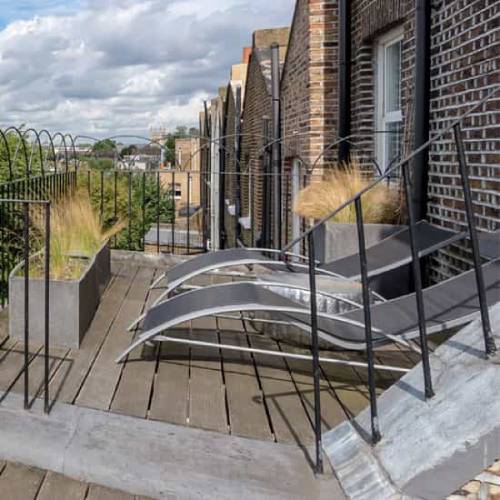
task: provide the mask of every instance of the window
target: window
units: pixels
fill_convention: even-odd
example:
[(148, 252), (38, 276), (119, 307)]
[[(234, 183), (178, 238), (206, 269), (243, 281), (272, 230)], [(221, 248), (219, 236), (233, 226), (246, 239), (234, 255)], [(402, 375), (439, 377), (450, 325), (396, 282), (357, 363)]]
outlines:
[(180, 183), (175, 183), (174, 188), (171, 183), (169, 186), (170, 193), (173, 189), (174, 195), (174, 199), (181, 199), (182, 197), (182, 188)]
[(375, 66), (376, 70), (376, 128), (378, 132), (376, 136), (376, 158), (383, 172), (397, 161), (400, 155), (400, 142), (402, 129), (401, 88), (402, 70), (401, 66), (402, 52), (403, 29), (399, 28), (380, 38), (377, 45)]

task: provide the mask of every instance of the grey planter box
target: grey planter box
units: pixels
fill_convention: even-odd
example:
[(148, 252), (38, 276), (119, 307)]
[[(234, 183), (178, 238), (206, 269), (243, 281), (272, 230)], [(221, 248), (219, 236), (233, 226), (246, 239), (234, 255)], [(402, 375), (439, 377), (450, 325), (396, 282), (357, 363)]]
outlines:
[[(315, 231), (315, 243), (317, 259), (323, 262), (328, 262), (359, 252), (357, 228), (356, 224), (328, 222)], [(410, 285), (412, 281), (410, 266), (403, 267), (386, 273), (370, 280), (371, 289), (388, 299), (412, 292)], [(388, 237), (407, 226), (384, 224), (364, 224), (365, 238), (367, 248)]]
[[(101, 297), (111, 277), (110, 250), (106, 242), (89, 262), (89, 266), (79, 280), (50, 280), (50, 345), (72, 348), (79, 348), (85, 334), (93, 318)], [(24, 339), (24, 278), (20, 275), (24, 263), (20, 263), (12, 272), (9, 279), (9, 329), (11, 338)], [(30, 341), (43, 343), (45, 331), (45, 301), (45, 288), (44, 279), (30, 279), (29, 290), (29, 313)]]

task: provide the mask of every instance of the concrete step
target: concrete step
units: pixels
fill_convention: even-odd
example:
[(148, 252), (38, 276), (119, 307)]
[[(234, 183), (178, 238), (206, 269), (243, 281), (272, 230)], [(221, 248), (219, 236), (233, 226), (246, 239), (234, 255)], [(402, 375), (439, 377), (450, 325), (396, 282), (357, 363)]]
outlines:
[[(431, 357), (432, 378), (436, 395), (427, 402), (424, 397), (422, 368), (420, 364), (378, 398), (379, 421), (382, 439), (375, 447), (367, 444), (370, 433), (370, 409), (365, 410), (352, 422), (345, 422), (324, 435), (324, 447), (344, 490), (349, 498), (363, 500), (398, 498), (442, 499), (480, 473), (500, 457), (500, 400), (498, 393), (500, 386), (500, 355), (486, 361), (480, 320), (475, 320), (437, 348)], [(500, 348), (500, 303), (489, 311), (496, 341)]]

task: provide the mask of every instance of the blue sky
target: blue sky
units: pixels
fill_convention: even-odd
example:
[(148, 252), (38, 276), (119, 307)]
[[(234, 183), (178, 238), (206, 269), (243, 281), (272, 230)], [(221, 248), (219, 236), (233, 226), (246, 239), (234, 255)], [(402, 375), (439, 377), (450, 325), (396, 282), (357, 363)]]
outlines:
[(150, 126), (196, 125), (203, 101), (215, 94), (220, 86), (227, 85), (231, 65), (240, 62), (243, 47), (251, 45), (252, 33), (255, 29), (286, 26), (291, 23), (295, 0), (0, 0), (0, 127), (23, 124), (35, 127), (100, 136), (123, 134), (147, 134)]
[(0, 0), (0, 28), (4, 27), (11, 22), (17, 20), (24, 20), (29, 19), (37, 15), (45, 15), (69, 13), (77, 10), (82, 4), (81, 0)]

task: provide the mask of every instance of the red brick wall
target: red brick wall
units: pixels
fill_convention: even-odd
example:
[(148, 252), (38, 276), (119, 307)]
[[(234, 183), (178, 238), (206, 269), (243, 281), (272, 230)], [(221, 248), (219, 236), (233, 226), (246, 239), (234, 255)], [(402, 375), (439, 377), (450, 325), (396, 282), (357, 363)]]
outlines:
[[(253, 209), (254, 231), (254, 237), (258, 238), (261, 230), (263, 186), (262, 177), (262, 160), (261, 155), (262, 147), (265, 143), (263, 136), (263, 116), (271, 117), (272, 111), (272, 102), (258, 59), (254, 53), (251, 57), (247, 77), (243, 115), (241, 146), (241, 173), (242, 216), (248, 216)], [(249, 179), (250, 173), (253, 177), (253, 197), (250, 196)], [(245, 239), (245, 244), (251, 245), (250, 234)]]
[[(333, 148), (316, 161), (326, 147), (335, 140), (337, 124), (338, 13), (336, 0), (297, 0), (290, 40), (281, 83), (282, 103), (282, 129), (285, 172), (283, 195), (283, 208), (290, 211), (293, 205), (290, 194), (289, 170), (293, 158), (302, 159), (305, 176), (316, 162), (315, 175), (332, 166), (335, 161), (336, 152)], [(284, 222), (285, 240), (290, 237), (291, 214), (284, 213)]]

